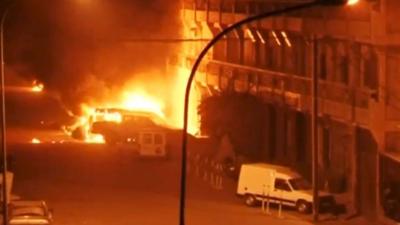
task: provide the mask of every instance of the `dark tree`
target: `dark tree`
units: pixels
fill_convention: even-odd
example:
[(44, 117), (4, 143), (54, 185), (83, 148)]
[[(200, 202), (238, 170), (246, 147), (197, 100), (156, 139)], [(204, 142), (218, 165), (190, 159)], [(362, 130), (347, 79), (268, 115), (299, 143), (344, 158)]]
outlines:
[(254, 158), (258, 156), (262, 149), (262, 141), (265, 117), (264, 108), (261, 99), (253, 95), (246, 93), (224, 92), (223, 93), (205, 98), (201, 103), (199, 107), (199, 113), (201, 117), (201, 132), (214, 138), (220, 139), (225, 135), (229, 136), (234, 148), (235, 153)]

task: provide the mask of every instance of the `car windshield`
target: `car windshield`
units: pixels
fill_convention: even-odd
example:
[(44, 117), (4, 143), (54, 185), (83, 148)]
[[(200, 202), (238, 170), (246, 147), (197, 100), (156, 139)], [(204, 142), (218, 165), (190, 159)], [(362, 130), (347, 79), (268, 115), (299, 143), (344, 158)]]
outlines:
[(302, 178), (297, 178), (293, 179), (290, 179), (289, 182), (293, 189), (296, 190), (310, 190), (312, 187), (310, 183), (306, 180)]

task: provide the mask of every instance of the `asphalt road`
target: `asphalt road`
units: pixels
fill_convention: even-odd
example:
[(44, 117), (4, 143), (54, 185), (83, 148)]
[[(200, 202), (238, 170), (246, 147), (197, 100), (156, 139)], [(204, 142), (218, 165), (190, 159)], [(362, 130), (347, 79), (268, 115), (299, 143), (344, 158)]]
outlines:
[[(13, 192), (27, 200), (45, 200), (54, 211), (55, 224), (62, 225), (100, 225), (104, 224), (129, 225), (137, 224), (144, 225), (159, 225), (178, 224), (180, 163), (179, 148), (172, 155), (171, 160), (147, 159), (141, 159), (126, 151), (122, 152), (104, 145), (93, 145), (78, 143), (56, 144), (13, 144), (8, 147), (15, 160), (13, 168), (15, 175)], [(271, 223), (276, 224), (310, 224), (297, 219), (295, 212), (285, 212), (283, 219), (277, 217), (277, 211), (273, 210), (274, 215), (270, 216), (261, 213), (260, 209), (246, 207), (234, 193), (234, 183), (224, 180), (224, 190), (214, 190), (210, 185), (194, 175), (190, 173), (187, 185), (188, 189), (186, 213), (186, 224), (190, 225), (221, 224), (241, 225), (246, 224), (258, 225)]]

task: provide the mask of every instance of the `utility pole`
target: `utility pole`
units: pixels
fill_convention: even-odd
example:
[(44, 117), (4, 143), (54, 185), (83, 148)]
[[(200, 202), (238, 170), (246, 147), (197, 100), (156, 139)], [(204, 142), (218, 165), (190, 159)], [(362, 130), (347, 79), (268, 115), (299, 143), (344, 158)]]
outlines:
[(319, 183), (318, 163), (319, 159), (318, 144), (318, 79), (318, 49), (317, 36), (313, 34), (312, 41), (312, 100), (312, 108), (311, 117), (312, 115), (311, 123), (312, 157), (312, 175), (313, 197), (313, 219), (315, 222), (318, 221), (319, 213), (319, 199), (318, 195)]

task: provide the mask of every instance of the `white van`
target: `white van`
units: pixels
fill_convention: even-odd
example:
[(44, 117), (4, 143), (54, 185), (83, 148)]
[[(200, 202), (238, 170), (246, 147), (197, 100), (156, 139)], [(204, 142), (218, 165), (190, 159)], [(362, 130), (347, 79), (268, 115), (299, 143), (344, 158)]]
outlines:
[[(237, 194), (245, 197), (245, 204), (249, 206), (254, 206), (257, 202), (268, 199), (270, 203), (280, 203), (283, 205), (294, 207), (301, 213), (311, 213), (313, 198), (311, 185), (297, 173), (287, 167), (279, 166), (263, 163), (257, 163), (255, 164), (244, 164), (242, 165), (238, 181)], [(326, 193), (320, 192), (320, 209), (325, 210), (331, 210), (335, 205), (335, 200), (333, 196)]]
[(165, 157), (167, 156), (166, 143), (166, 136), (165, 132), (161, 131), (155, 131), (149, 130), (147, 131), (143, 131), (139, 132), (139, 144), (140, 146), (138, 151), (140, 156), (161, 157)]
[(138, 156), (142, 157), (146, 157), (153, 158), (151, 157), (162, 158), (168, 158), (167, 138), (165, 130), (159, 129), (151, 129), (147, 128), (128, 132), (124, 138), (124, 141), (118, 142), (116, 146), (120, 151), (126, 152), (131, 152)]

